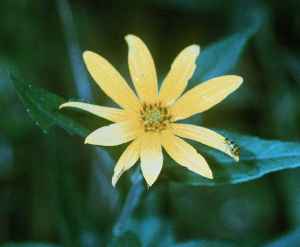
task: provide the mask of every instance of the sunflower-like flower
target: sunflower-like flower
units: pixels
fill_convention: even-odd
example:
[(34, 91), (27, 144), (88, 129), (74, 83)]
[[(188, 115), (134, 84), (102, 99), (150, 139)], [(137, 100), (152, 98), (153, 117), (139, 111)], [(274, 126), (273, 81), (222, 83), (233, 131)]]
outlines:
[(221, 76), (209, 80), (198, 85), (184, 93), (188, 83), (196, 68), (196, 60), (200, 52), (200, 48), (197, 44), (189, 46), (180, 52), (173, 62), (170, 70), (164, 79), (158, 91), (157, 74), (153, 59), (147, 47), (141, 39), (133, 35), (127, 35), (125, 39), (129, 48), (128, 61), (131, 78), (135, 88), (136, 94), (119, 73), (105, 58), (91, 51), (84, 51), (83, 56), (87, 69), (100, 88), (116, 103), (120, 106), (120, 109), (77, 102), (69, 102), (62, 104), (59, 108), (72, 107), (81, 109), (114, 123), (97, 129), (86, 137), (85, 143), (103, 146), (113, 146), (131, 142), (120, 157), (114, 169), (114, 173), (111, 184), (115, 185), (122, 174), (129, 169), (140, 159), (141, 170), (148, 186), (152, 186), (160, 174), (163, 164), (163, 157), (162, 148), (179, 164), (196, 173), (212, 180), (213, 174), (204, 157), (182, 138), (193, 140), (221, 151), (238, 161), (239, 157), (238, 147), (220, 134), (206, 128), (190, 124), (176, 123), (176, 121), (188, 118), (196, 114), (204, 112), (220, 102), (239, 87), (243, 81), (242, 77), (234, 75)]

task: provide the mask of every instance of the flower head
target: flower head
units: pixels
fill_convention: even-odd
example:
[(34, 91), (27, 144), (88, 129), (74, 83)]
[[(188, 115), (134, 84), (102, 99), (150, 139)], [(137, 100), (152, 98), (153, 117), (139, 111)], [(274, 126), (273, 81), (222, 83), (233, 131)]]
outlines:
[(196, 45), (189, 46), (179, 53), (173, 62), (169, 72), (163, 81), (160, 90), (158, 90), (157, 75), (153, 59), (147, 47), (141, 39), (133, 35), (127, 35), (125, 38), (129, 48), (128, 61), (130, 73), (136, 92), (131, 89), (116, 69), (103, 57), (90, 51), (85, 51), (83, 57), (89, 72), (100, 88), (114, 101), (122, 108), (120, 109), (77, 102), (66, 102), (59, 107), (73, 107), (81, 109), (113, 122), (109, 125), (96, 130), (86, 137), (85, 143), (103, 146), (112, 146), (130, 142), (130, 143), (120, 157), (115, 167), (111, 184), (115, 185), (122, 174), (129, 169), (140, 159), (142, 173), (148, 185), (153, 185), (159, 175), (163, 165), (163, 157), (162, 148), (179, 164), (196, 173), (212, 180), (213, 174), (204, 157), (182, 138), (193, 140), (219, 150), (238, 160), (239, 156), (238, 149), (233, 143), (219, 134), (206, 128), (189, 124), (176, 123), (176, 121), (188, 118), (196, 114), (204, 112), (220, 102), (241, 85), (243, 79), (235, 75), (228, 75), (214, 78), (200, 84), (184, 93), (188, 82), (192, 76), (196, 67), (196, 60), (200, 52), (200, 47)]

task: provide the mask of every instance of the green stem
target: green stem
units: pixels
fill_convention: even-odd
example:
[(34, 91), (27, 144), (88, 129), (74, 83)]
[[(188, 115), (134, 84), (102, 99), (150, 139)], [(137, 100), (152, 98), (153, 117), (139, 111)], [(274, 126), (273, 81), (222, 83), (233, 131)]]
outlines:
[(143, 179), (141, 174), (140, 173), (139, 168), (136, 168), (132, 178), (132, 184), (128, 193), (124, 204), (118, 219), (117, 220), (113, 228), (113, 232), (112, 233), (114, 237), (118, 237), (122, 235), (126, 229), (126, 224), (132, 213), (139, 203), (142, 195), (145, 189), (143, 185)]

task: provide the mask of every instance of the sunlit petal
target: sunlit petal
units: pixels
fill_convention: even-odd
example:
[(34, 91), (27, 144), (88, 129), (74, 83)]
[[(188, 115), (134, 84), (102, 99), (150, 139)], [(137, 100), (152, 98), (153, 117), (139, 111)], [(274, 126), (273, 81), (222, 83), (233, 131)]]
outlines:
[(83, 54), (84, 61), (89, 72), (93, 78), (103, 91), (116, 102), (120, 106), (127, 109), (132, 110), (138, 111), (139, 107), (139, 103), (138, 99), (132, 90), (123, 78), (119, 73), (106, 59), (99, 55), (93, 52), (89, 51), (85, 51)]
[(189, 144), (169, 131), (164, 131), (161, 138), (163, 147), (170, 156), (173, 159), (179, 164), (198, 174), (211, 179), (213, 178), (212, 172), (203, 156), (202, 156)]
[(131, 143), (130, 143), (120, 157), (114, 169), (114, 174), (112, 178), (112, 185), (115, 186), (117, 182), (123, 173), (129, 169), (136, 163), (139, 158), (140, 152), (140, 139), (136, 139)]
[(128, 57), (128, 63), (131, 77), (139, 97), (142, 101), (151, 102), (155, 101), (157, 99), (158, 95), (157, 76), (154, 62), (150, 52), (147, 47), (141, 39), (136, 36), (130, 34), (125, 37), (128, 45), (129, 50)]
[(113, 146), (122, 144), (130, 141), (134, 139), (138, 136), (140, 132), (140, 128), (139, 127), (135, 121), (127, 121), (129, 122), (124, 122), (116, 123), (103, 127), (100, 128), (96, 130), (87, 136), (85, 140), (85, 143), (96, 145), (105, 146)]
[(153, 186), (151, 185), (155, 182), (159, 175), (162, 168), (163, 162), (163, 156), (161, 146), (160, 135), (157, 133), (147, 133), (143, 135), (141, 145), (141, 169), (144, 177), (148, 185), (149, 186)]
[(115, 122), (125, 121), (128, 117), (128, 115), (124, 110), (110, 107), (107, 107), (90, 104), (81, 102), (67, 102), (59, 106), (60, 110), (62, 108), (68, 107), (80, 109), (88, 112), (102, 118)]
[(200, 47), (197, 45), (192, 45), (182, 50), (172, 63), (171, 68), (169, 72), (164, 80), (160, 89), (159, 96), (160, 100), (164, 102), (167, 106), (171, 104), (182, 94), (186, 87), (195, 70), (196, 66), (196, 60), (200, 52)]
[(243, 80), (242, 77), (233, 75), (223, 76), (214, 78), (203, 83), (193, 88), (187, 92), (181, 97), (177, 101), (172, 108), (172, 112), (176, 120), (184, 119), (189, 117), (195, 114), (203, 112), (209, 109), (220, 102), (237, 89), (241, 85)]
[(234, 152), (234, 151), (231, 144), (230, 146), (230, 143), (226, 138), (212, 130), (198, 126), (189, 124), (172, 124), (173, 133), (178, 136), (196, 141), (221, 151), (225, 153), (230, 156), (237, 161), (239, 160), (239, 156), (238, 153)]

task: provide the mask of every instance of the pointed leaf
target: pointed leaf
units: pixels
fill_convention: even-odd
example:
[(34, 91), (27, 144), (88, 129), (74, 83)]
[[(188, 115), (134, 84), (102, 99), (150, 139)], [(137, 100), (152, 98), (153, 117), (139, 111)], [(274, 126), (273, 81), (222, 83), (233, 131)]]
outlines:
[(208, 159), (209, 164), (213, 170), (214, 178), (213, 180), (209, 180), (189, 171), (183, 172), (181, 166), (172, 166), (168, 167), (169, 176), (177, 182), (181, 182), (185, 184), (194, 185), (200, 185), (209, 186), (225, 184), (233, 184), (245, 182), (259, 178), (269, 173), (287, 169), (300, 167), (300, 143), (294, 142), (289, 142), (274, 140), (266, 140), (255, 137), (229, 133), (231, 132), (217, 131), (231, 140), (240, 147), (241, 153), (239, 162), (236, 162), (232, 159), (221, 153), (211, 149), (201, 147), (193, 144), (193, 145), (197, 147), (199, 152), (205, 151), (210, 155), (204, 155), (206, 158), (213, 157), (215, 160)]
[(59, 105), (66, 101), (64, 99), (56, 95), (38, 87), (19, 79), (14, 76), (11, 76), (11, 79), (16, 90), (28, 113), (32, 119), (44, 132), (48, 131), (51, 126), (57, 125), (63, 128), (72, 134), (76, 134), (85, 137), (89, 131), (70, 118), (67, 117), (59, 111)]
[(216, 42), (212, 44), (203, 50), (199, 57), (197, 61), (197, 67), (191, 82), (193, 86), (198, 84), (198, 83), (209, 79), (215, 77), (219, 76), (224, 75), (232, 71), (237, 64), (240, 58), (242, 53), (251, 37), (257, 32), (262, 23), (264, 19), (262, 14), (253, 17), (247, 29), (229, 36), (226, 38)]
[(300, 228), (295, 229), (297, 230), (292, 231), (285, 235), (277, 239), (272, 241), (262, 247), (283, 247), (298, 246), (300, 242)]

